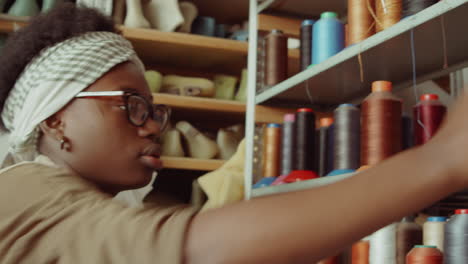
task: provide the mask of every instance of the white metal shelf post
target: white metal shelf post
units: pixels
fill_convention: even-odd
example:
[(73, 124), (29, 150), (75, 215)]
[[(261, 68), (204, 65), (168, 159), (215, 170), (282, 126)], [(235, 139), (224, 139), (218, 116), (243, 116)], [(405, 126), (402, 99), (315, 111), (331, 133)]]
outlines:
[(246, 127), (245, 143), (246, 145), (244, 177), (245, 193), (245, 199), (250, 199), (251, 195), (253, 176), (253, 154), (255, 122), (255, 105), (257, 74), (257, 49), (258, 35), (257, 30), (258, 26), (257, 7), (258, 9), (257, 0), (249, 0), (249, 38), (248, 61), (248, 71), (247, 94), (246, 117), (245, 123)]

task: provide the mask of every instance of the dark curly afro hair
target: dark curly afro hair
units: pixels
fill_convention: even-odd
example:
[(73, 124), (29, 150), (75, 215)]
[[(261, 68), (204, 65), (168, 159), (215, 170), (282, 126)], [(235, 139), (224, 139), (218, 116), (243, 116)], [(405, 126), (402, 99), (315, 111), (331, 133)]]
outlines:
[[(29, 25), (11, 34), (2, 50), (0, 58), (0, 110), (2, 110), (9, 94), (19, 76), (30, 61), (43, 49), (54, 45), (65, 40), (88, 32), (97, 31), (105, 31), (118, 33), (112, 20), (93, 9), (81, 7), (77, 7), (74, 3), (69, 2), (65, 2), (52, 10), (46, 14), (42, 14), (35, 17), (30, 21)], [(0, 117), (0, 128), (5, 129), (3, 124)]]

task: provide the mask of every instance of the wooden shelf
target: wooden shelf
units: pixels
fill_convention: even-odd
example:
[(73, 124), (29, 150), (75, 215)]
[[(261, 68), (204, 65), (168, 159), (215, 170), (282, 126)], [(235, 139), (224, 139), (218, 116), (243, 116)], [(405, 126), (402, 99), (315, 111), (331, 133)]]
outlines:
[(328, 0), (325, 5), (323, 1), (299, 0), (266, 0), (258, 6), (259, 12), (267, 12), (292, 16), (306, 18), (318, 18), (322, 12), (329, 11), (337, 12), (341, 16), (345, 15), (347, 10), (347, 0)]
[[(341, 103), (351, 102), (356, 103), (370, 92), (371, 82), (377, 80), (389, 80), (393, 82), (396, 90), (410, 86), (412, 78), (412, 62), (411, 39), (412, 33), (414, 37), (416, 64), (416, 73), (420, 80), (432, 79), (453, 70), (464, 67), (468, 64), (468, 36), (460, 25), (468, 25), (468, 0), (444, 0), (414, 15), (403, 20), (391, 27), (374, 35), (362, 42), (347, 48), (320, 64), (297, 74), (274, 87), (256, 95), (256, 103), (310, 105), (310, 101), (307, 94), (307, 89), (309, 89), (314, 104), (328, 108), (332, 108)], [(361, 72), (359, 62), (361, 57), (364, 80), (360, 79)], [(444, 69), (444, 58), (447, 58), (448, 67)], [(446, 48), (444, 53), (444, 43)]]
[[(240, 102), (228, 100), (222, 100), (210, 98), (194, 97), (181, 96), (161, 93), (153, 93), (154, 103), (170, 105), (173, 111), (178, 111), (185, 116), (193, 116), (191, 115), (200, 116), (207, 115), (210, 119), (218, 116), (222, 119), (233, 119), (238, 122), (244, 122), (246, 110), (246, 105)], [(284, 108), (280, 108), (258, 105), (260, 106), (256, 106), (256, 122), (265, 123), (283, 123), (283, 114), (294, 112), (294, 109)]]
[(120, 28), (124, 36), (131, 41), (140, 58), (148, 65), (165, 65), (196, 69), (202, 71), (218, 72), (239, 75), (242, 69), (246, 67), (247, 54), (248, 52), (247, 43), (228, 39), (209, 37), (191, 34), (170, 32), (163, 32), (151, 29), (129, 28), (121, 26)]
[(171, 157), (166, 157), (164, 156), (160, 158), (162, 159), (164, 168), (173, 169), (193, 170), (206, 171), (211, 171), (217, 169), (223, 165), (225, 161), (223, 160), (206, 160), (189, 158)]

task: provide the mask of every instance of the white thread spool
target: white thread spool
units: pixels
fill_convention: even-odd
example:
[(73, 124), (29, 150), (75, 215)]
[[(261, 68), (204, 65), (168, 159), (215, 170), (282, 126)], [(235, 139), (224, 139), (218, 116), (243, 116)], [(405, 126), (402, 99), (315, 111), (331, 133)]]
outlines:
[(369, 263), (372, 264), (396, 264), (396, 231), (397, 223), (393, 223), (375, 232), (370, 238)]
[(424, 245), (430, 245), (435, 246), (442, 252), (443, 252), (444, 246), (444, 229), (447, 218), (445, 217), (429, 217), (423, 226), (423, 241)]

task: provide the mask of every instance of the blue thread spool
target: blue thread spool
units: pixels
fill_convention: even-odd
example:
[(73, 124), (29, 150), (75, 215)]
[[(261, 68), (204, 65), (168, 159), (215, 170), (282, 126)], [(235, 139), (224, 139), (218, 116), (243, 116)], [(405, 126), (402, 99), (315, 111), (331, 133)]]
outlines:
[(200, 16), (198, 17), (197, 17), (193, 23), (192, 28), (192, 33), (207, 36), (215, 36), (216, 26), (216, 22), (214, 18), (212, 17)]
[(341, 51), (344, 47), (345, 32), (343, 23), (337, 19), (337, 14), (333, 12), (325, 12), (321, 14), (321, 18), (315, 23), (313, 27), (312, 50), (312, 64), (318, 64)]
[(227, 35), (227, 25), (223, 24), (218, 24), (217, 26), (216, 24), (215, 32), (215, 36), (221, 38), (225, 38)]

